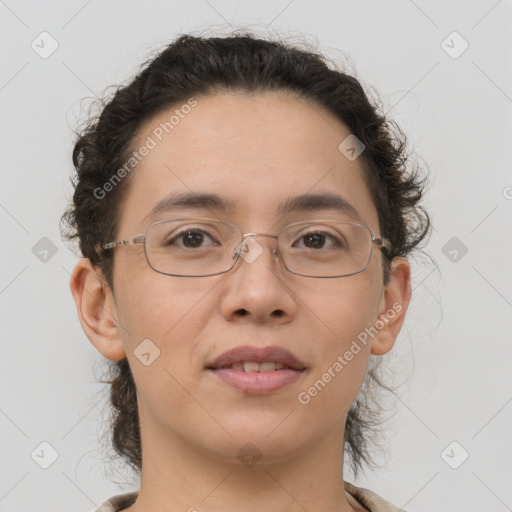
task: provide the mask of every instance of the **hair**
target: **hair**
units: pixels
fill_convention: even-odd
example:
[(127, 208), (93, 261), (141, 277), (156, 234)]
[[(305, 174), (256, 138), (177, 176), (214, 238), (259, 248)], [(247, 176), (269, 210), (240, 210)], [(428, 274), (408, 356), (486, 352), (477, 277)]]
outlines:
[[(245, 31), (224, 37), (203, 37), (183, 34), (141, 66), (139, 73), (126, 86), (117, 86), (113, 94), (100, 100), (100, 113), (89, 118), (78, 133), (72, 155), (75, 171), (72, 178), (73, 199), (61, 218), (61, 234), (68, 242), (78, 240), (80, 253), (99, 269), (113, 292), (113, 251), (101, 251), (101, 245), (116, 239), (121, 201), (125, 197), (130, 178), (129, 174), (100, 199), (94, 191), (104, 186), (129, 159), (134, 150), (134, 142), (144, 124), (157, 114), (198, 95), (212, 95), (223, 92), (261, 93), (271, 91), (291, 93), (315, 106), (321, 106), (345, 124), (365, 146), (360, 158), (366, 182), (378, 214), (381, 234), (392, 242), (391, 251), (382, 251), (384, 285), (388, 281), (391, 262), (394, 257), (405, 257), (418, 248), (431, 229), (429, 215), (420, 203), (426, 189), (427, 177), (421, 177), (421, 169), (407, 151), (406, 139), (400, 128), (373, 104), (356, 78), (340, 69), (325, 56), (307, 45), (290, 44), (277, 39), (267, 40)], [(142, 467), (141, 439), (135, 384), (128, 361), (109, 361), (110, 378), (104, 382), (110, 384), (111, 419), (109, 433), (115, 452), (138, 473)], [(392, 389), (381, 382), (376, 365), (369, 365), (362, 389), (347, 415), (344, 441), (351, 467), (356, 475), (363, 465), (375, 466), (371, 452), (372, 436), (381, 424), (381, 407), (375, 399), (377, 388)]]

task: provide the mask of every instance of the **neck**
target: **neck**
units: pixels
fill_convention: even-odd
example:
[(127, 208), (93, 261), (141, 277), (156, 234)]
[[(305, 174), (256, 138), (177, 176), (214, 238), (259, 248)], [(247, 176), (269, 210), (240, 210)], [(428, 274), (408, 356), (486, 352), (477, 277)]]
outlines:
[(140, 492), (137, 501), (125, 512), (150, 512), (156, 510), (160, 512), (233, 512), (243, 510), (247, 512), (301, 512), (307, 511), (342, 512), (365, 510), (343, 488), (343, 431), (332, 434), (294, 451), (286, 451), (287, 455), (265, 456), (258, 460), (258, 455), (263, 455), (254, 445), (242, 444), (245, 448), (236, 456), (225, 457), (199, 446), (193, 446), (166, 430), (164, 434), (153, 426), (145, 432), (151, 432), (151, 436), (146, 436), (141, 428), (143, 455)]

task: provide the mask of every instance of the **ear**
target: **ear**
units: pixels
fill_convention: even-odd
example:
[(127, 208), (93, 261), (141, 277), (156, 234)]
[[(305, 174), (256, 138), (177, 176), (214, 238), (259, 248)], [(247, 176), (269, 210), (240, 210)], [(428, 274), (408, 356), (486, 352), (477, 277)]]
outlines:
[(70, 288), (75, 301), (80, 322), (85, 333), (91, 342), (102, 355), (111, 360), (119, 360), (127, 356), (121, 338), (115, 302), (112, 292), (105, 281), (100, 270), (94, 267), (88, 258), (83, 258), (76, 265), (70, 281)]
[(371, 353), (375, 355), (382, 355), (388, 352), (392, 349), (400, 331), (404, 321), (406, 312), (410, 302), (411, 293), (410, 265), (406, 258), (397, 257), (392, 260), (389, 280), (383, 291), (383, 295), (379, 307), (379, 314), (376, 323), (379, 332), (372, 341), (371, 349)]

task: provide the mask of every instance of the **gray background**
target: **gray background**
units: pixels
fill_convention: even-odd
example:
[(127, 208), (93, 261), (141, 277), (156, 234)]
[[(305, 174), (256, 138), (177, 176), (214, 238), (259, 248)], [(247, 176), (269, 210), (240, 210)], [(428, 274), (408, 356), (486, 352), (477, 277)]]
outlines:
[[(79, 100), (101, 94), (108, 85), (125, 82), (152, 52), (181, 33), (246, 27), (265, 33), (304, 34), (323, 51), (340, 62), (348, 54), (359, 78), (379, 92), (391, 116), (403, 127), (412, 146), (429, 166), (433, 183), (425, 203), (432, 215), (435, 229), (426, 250), (437, 262), (437, 268), (425, 258), (414, 260), (414, 296), (408, 318), (388, 364), (403, 382), (389, 427), (389, 451), (386, 468), (365, 474), (354, 483), (371, 489), (410, 512), (512, 511), (511, 456), (512, 388), (510, 384), (512, 286), (511, 248), (512, 186), (511, 165), (512, 59), (512, 3), (508, 1), (336, 1), (264, 0), (259, 2), (212, 0), (130, 2), (93, 0), (38, 2), (0, 0), (0, 24), (2, 63), (0, 70), (1, 162), (0, 214), (2, 230), (3, 263), (0, 269), (1, 338), (0, 425), (1, 436), (0, 511), (90, 511), (114, 494), (138, 488), (130, 473), (106, 464), (106, 453), (99, 441), (105, 419), (105, 387), (95, 381), (102, 359), (81, 331), (68, 283), (76, 258), (60, 240), (58, 222), (70, 193), (72, 129), (83, 118)], [(56, 52), (44, 59), (52, 44), (45, 31), (59, 44)], [(50, 443), (58, 456), (50, 466), (52, 450), (42, 442)], [(455, 31), (470, 45), (460, 56), (464, 42)]]

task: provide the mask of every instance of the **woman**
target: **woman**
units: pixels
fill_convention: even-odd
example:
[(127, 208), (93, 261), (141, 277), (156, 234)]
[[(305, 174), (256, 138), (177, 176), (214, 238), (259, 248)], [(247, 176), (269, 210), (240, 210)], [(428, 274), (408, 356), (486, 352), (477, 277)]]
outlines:
[(154, 511), (388, 511), (399, 510), (376, 494), (343, 480), (348, 456), (355, 471), (371, 461), (369, 438), (371, 424), (378, 424), (378, 404), (370, 403), (376, 379), (374, 362), (392, 349), (402, 326), (411, 295), (409, 255), (429, 233), (429, 216), (419, 204), (425, 185), (405, 155), (404, 143), (369, 101), (357, 79), (329, 66), (326, 59), (313, 51), (244, 33), (215, 39), (182, 35), (150, 61), (131, 83), (118, 89), (78, 138), (72, 157), (77, 171), (73, 204), (63, 217), (70, 231), (66, 236), (79, 239), (82, 256), (72, 275), (71, 286), (82, 328), (96, 349), (111, 362), (112, 441), (117, 453), (141, 475), (140, 491), (111, 497), (99, 510)]

